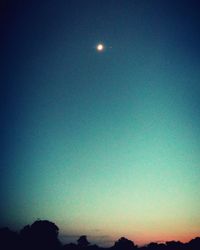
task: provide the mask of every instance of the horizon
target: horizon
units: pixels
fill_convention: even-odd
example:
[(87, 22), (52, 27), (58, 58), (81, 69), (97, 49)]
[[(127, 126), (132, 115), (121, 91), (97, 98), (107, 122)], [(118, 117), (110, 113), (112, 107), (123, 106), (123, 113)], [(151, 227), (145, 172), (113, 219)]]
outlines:
[(128, 238), (124, 235), (119, 237), (115, 239), (112, 239), (105, 235), (103, 236), (97, 236), (81, 234), (79, 235), (68, 235), (60, 234), (60, 232), (59, 225), (56, 225), (55, 223), (45, 219), (44, 220), (38, 219), (34, 221), (33, 222), (23, 226), (24, 227), (13, 230), (13, 228), (10, 228), (6, 226), (0, 228), (0, 229), (5, 228), (7, 228), (12, 231), (18, 233), (26, 226), (28, 225), (29, 226), (36, 222), (40, 222), (45, 221), (52, 223), (54, 223), (58, 228), (58, 238), (63, 246), (71, 243), (78, 244), (77, 242), (80, 237), (84, 235), (85, 237), (86, 235), (88, 242), (89, 240), (89, 245), (97, 245), (98, 247), (107, 248), (114, 246), (115, 243), (121, 238), (125, 238), (132, 241), (134, 244), (140, 248), (141, 247), (148, 246), (148, 244), (153, 243), (161, 244), (165, 244), (169, 242), (179, 242), (185, 244), (190, 242), (190, 241), (195, 239), (198, 238), (200, 239), (200, 235), (197, 235), (192, 238), (188, 240), (182, 241), (173, 239), (163, 240), (152, 240), (148, 242), (139, 243), (139, 245), (134, 239), (130, 239)]
[(1, 88), (2, 118), (2, 127), (0, 131), (2, 140), (0, 163), (0, 224), (15, 228), (28, 224), (38, 218), (47, 218), (59, 225), (61, 235), (89, 235), (102, 241), (118, 239), (122, 235), (138, 244), (153, 241), (177, 240), (185, 242), (199, 235), (200, 229), (200, 92), (200, 30), (200, 3), (195, 0), (171, 0), (165, 1), (151, 0), (108, 0), (80, 1), (64, 0), (18, 1), (11, 0), (0, 3), (0, 36), (2, 40), (1, 56), (2, 60)]
[[(63, 234), (62, 228), (60, 231), (60, 226), (55, 223), (56, 227), (57, 225), (59, 229), (58, 239), (60, 240), (63, 245), (73, 243), (77, 244), (77, 241), (82, 235), (86, 235), (86, 236), (89, 241), (91, 245), (96, 245), (103, 248), (108, 248), (113, 246), (116, 241), (122, 237), (124, 237), (129, 240), (133, 242), (139, 247), (147, 246), (149, 244), (153, 242), (154, 243), (159, 243), (157, 244), (170, 242), (172, 241), (184, 243), (188, 243), (192, 240), (196, 238), (200, 238), (200, 234), (193, 235), (193, 237), (191, 238), (186, 238), (182, 240), (173, 238), (173, 239), (167, 238), (169, 239), (161, 239), (155, 238), (145, 242), (141, 241), (137, 241), (132, 237), (128, 238), (126, 235), (120, 234), (114, 238), (109, 237), (111, 236), (105, 235), (87, 235), (83, 233), (85, 232), (83, 232), (79, 234)], [(30, 225), (34, 222), (39, 221), (48, 221), (50, 220), (36, 218), (37, 219), (31, 222), (20, 227), (9, 227), (8, 225), (4, 225), (0, 227), (1, 228), (7, 228), (11, 230), (12, 231), (19, 233), (26, 225)]]

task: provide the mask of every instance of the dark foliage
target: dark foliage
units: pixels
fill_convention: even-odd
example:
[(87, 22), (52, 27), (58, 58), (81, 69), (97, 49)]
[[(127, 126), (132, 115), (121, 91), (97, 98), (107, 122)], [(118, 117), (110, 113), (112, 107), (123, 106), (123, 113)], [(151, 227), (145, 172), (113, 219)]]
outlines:
[(15, 232), (14, 232), (7, 228), (1, 228), (0, 231), (0, 249), (8, 250), (13, 249), (20, 249), (18, 248), (20, 245), (20, 240), (19, 235)]
[(12, 250), (16, 249), (27, 250), (137, 250), (135, 249), (142, 250), (200, 250), (200, 237), (193, 239), (187, 243), (182, 243), (178, 241), (169, 241), (165, 243), (157, 243), (153, 242), (143, 247), (139, 247), (135, 245), (132, 241), (124, 237), (122, 237), (114, 243), (114, 246), (109, 248), (102, 248), (95, 245), (91, 245), (87, 239), (87, 235), (81, 235), (77, 241), (77, 244), (73, 243), (62, 245), (58, 239), (58, 235), (59, 229), (54, 223), (47, 220), (37, 220), (31, 225), (27, 225), (19, 232), (21, 233), (14, 232), (7, 228), (0, 228), (0, 249), (5, 250)]
[(44, 249), (53, 250), (60, 249), (61, 245), (58, 239), (58, 227), (53, 223), (46, 220), (37, 220), (30, 226), (28, 225), (23, 228), (20, 232), (21, 242), (22, 249), (36, 249), (40, 250)]
[(125, 238), (126, 237), (122, 237), (117, 241), (116, 241), (113, 248), (117, 250), (122, 250), (124, 249), (129, 250), (137, 248), (134, 243), (133, 241), (132, 243), (132, 241)]
[(88, 242), (87, 237), (86, 235), (82, 235), (84, 236), (79, 236), (81, 237), (77, 240), (78, 244), (79, 249), (80, 248), (84, 248), (88, 247), (90, 243)]

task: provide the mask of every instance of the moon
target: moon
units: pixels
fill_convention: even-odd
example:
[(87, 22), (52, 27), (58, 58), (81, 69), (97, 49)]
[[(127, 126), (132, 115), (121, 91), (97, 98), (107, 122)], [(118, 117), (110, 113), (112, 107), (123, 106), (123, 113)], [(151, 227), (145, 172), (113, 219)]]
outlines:
[(104, 50), (104, 45), (100, 43), (96, 46), (97, 51), (101, 52), (102, 51)]

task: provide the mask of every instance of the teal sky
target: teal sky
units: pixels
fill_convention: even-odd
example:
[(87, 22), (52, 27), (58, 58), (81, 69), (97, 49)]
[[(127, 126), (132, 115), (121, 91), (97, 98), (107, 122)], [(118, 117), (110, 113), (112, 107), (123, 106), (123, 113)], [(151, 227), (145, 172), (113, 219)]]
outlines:
[[(90, 240), (106, 246), (123, 235), (139, 244), (154, 241), (177, 240), (186, 241), (198, 235), (200, 231), (200, 181), (200, 153), (200, 65), (199, 4), (195, 1), (99, 1), (50, 1), (36, 1), (24, 4), (8, 2), (3, 9), (2, 19), (5, 48), (3, 54), (5, 60), (3, 78), (3, 124), (2, 135), (4, 143), (1, 152), (5, 154), (1, 161), (1, 206), (0, 225), (18, 229), (38, 218), (51, 220), (59, 226), (62, 237), (71, 238), (84, 234), (88, 235)], [(106, 46), (104, 52), (98, 52), (95, 48), (100, 41)]]

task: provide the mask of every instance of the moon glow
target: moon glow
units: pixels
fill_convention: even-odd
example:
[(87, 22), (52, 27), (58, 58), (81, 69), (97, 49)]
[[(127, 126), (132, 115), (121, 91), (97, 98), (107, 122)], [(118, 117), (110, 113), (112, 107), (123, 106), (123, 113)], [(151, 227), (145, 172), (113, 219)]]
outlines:
[(97, 51), (103, 51), (104, 49), (104, 45), (102, 44), (98, 44), (96, 47)]

